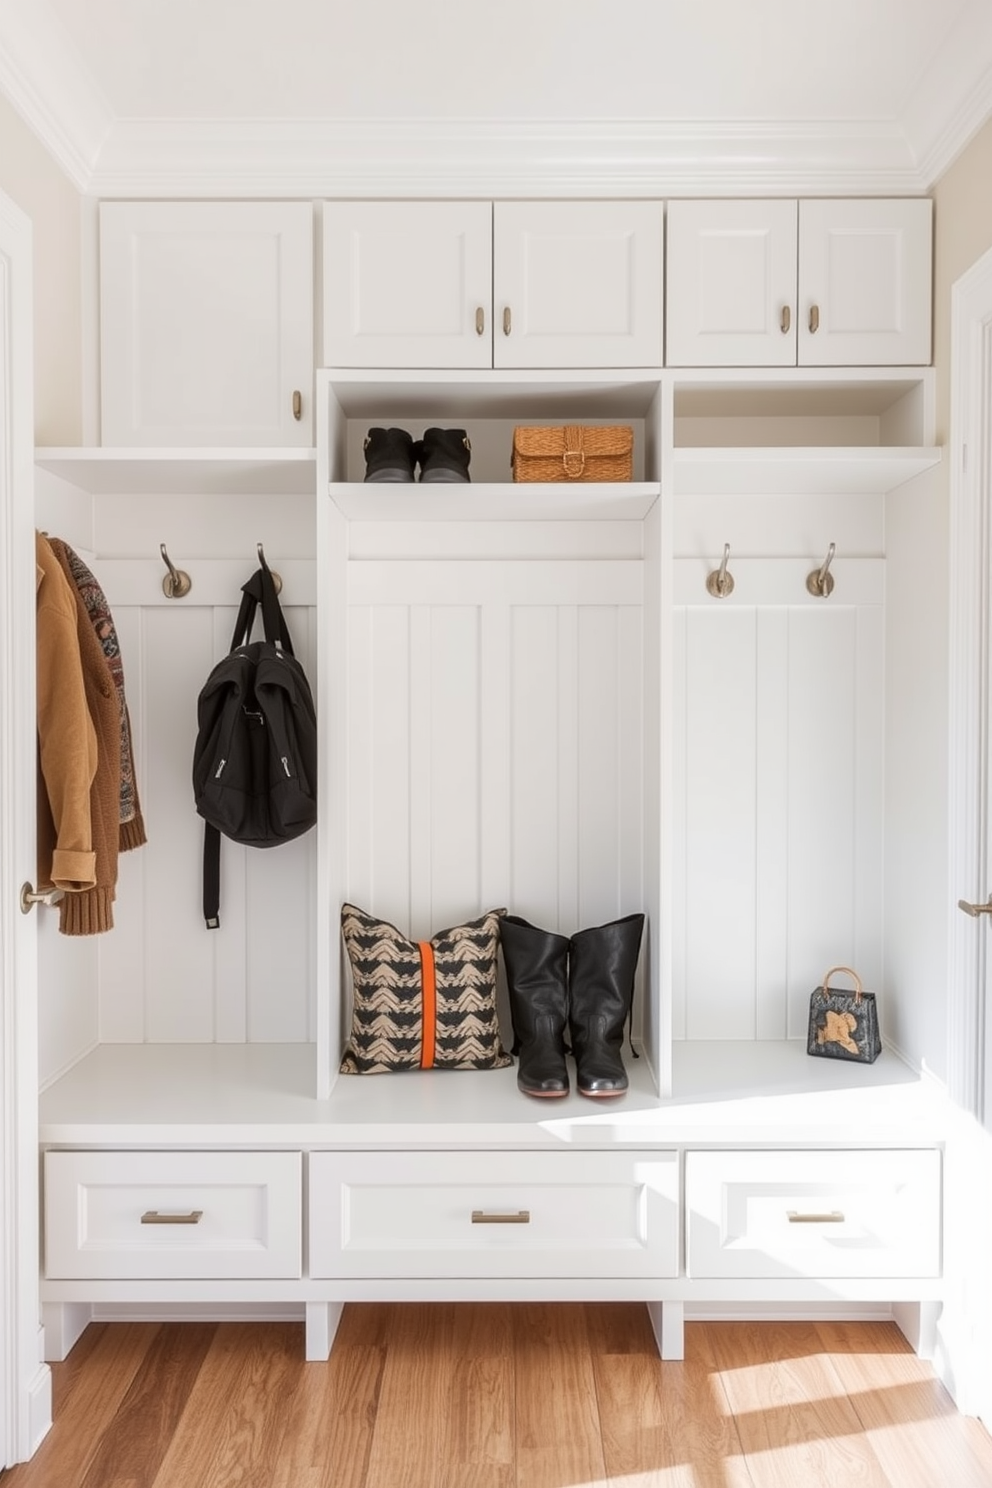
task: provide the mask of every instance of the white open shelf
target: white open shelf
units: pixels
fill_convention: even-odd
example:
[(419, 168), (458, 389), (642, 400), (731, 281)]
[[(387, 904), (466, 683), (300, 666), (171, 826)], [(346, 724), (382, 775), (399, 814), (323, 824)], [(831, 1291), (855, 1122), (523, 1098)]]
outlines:
[(329, 497), (348, 520), (371, 522), (417, 521), (436, 522), (599, 520), (642, 520), (660, 495), (657, 482), (547, 484), (543, 483), (413, 484), (360, 484), (344, 482), (329, 484)]
[(786, 495), (796, 493), (819, 495), (878, 494), (890, 491), (941, 462), (941, 449), (933, 447), (827, 447), (808, 448), (729, 448), (678, 447), (674, 452), (675, 488), (676, 495)]
[(316, 450), (311, 448), (113, 448), (96, 446), (75, 448), (41, 447), (35, 451), (35, 465), (95, 495), (270, 495), (312, 495), (316, 484)]

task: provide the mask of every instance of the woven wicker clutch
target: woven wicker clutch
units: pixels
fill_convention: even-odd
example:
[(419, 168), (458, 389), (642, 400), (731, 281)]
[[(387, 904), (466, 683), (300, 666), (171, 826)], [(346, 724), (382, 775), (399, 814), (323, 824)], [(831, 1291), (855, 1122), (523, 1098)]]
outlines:
[(514, 482), (622, 482), (632, 480), (633, 430), (628, 426), (567, 426), (539, 427), (517, 426), (514, 431), (511, 463)]

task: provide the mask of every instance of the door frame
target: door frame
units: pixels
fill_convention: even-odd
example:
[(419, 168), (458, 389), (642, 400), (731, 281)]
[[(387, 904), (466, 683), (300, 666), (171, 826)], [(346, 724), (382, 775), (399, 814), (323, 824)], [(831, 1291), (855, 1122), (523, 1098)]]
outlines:
[(946, 1377), (959, 1408), (992, 1426), (992, 1282), (988, 1275), (987, 1256), (992, 1237), (992, 1034), (987, 988), (992, 965), (987, 916), (971, 917), (961, 912), (957, 901), (984, 902), (992, 895), (992, 766), (992, 550), (992, 248), (951, 287), (949, 642), (947, 1091), (962, 1113), (961, 1127), (945, 1152), (945, 1268), (948, 1287), (942, 1322)]
[(31, 220), (0, 191), (0, 721), (0, 819), (4, 824), (0, 845), (0, 1162), (0, 1467), (29, 1458), (51, 1424), (51, 1376), (41, 1351), (39, 1263), (37, 940), (34, 915), (24, 916), (20, 909), (20, 884), (34, 877), (35, 700), (33, 486), (34, 465), (32, 235)]

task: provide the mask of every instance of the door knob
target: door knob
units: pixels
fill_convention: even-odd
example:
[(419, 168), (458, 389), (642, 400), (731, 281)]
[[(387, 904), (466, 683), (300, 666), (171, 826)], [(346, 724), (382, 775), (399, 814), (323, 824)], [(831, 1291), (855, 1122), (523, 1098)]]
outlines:
[(23, 914), (28, 914), (36, 904), (51, 907), (58, 903), (64, 896), (64, 890), (52, 887), (42, 891), (36, 891), (28, 881), (22, 885), (20, 892), (20, 907)]
[(989, 901), (983, 904), (977, 904), (971, 903), (960, 898), (957, 907), (972, 917), (977, 917), (983, 914), (992, 914), (992, 897), (991, 895)]

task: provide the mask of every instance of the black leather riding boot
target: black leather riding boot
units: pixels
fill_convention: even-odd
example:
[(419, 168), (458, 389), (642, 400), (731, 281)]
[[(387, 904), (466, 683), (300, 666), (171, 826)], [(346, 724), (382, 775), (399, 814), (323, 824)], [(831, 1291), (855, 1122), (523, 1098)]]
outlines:
[(645, 916), (639, 913), (573, 935), (569, 944), (569, 1029), (577, 1070), (578, 1093), (593, 1097), (610, 1097), (624, 1094), (629, 1085), (621, 1054), (625, 1026), (630, 1016), (636, 967)]
[(420, 482), (466, 483), (470, 481), (468, 470), (471, 454), (471, 446), (465, 429), (444, 429), (433, 427), (425, 431), (421, 442), (420, 463), (421, 467)]
[(419, 454), (419, 445), (406, 430), (397, 428), (369, 428), (364, 444), (366, 463), (365, 482), (394, 483), (413, 482), (415, 478), (415, 468)]
[(564, 1035), (567, 1018), (567, 960), (569, 943), (566, 937), (536, 928), (522, 918), (509, 915), (500, 918), (500, 935), (507, 978), (514, 1035), (513, 1053), (519, 1056), (517, 1081), (520, 1091), (536, 1097), (560, 1097), (568, 1094), (569, 1083), (565, 1057)]

